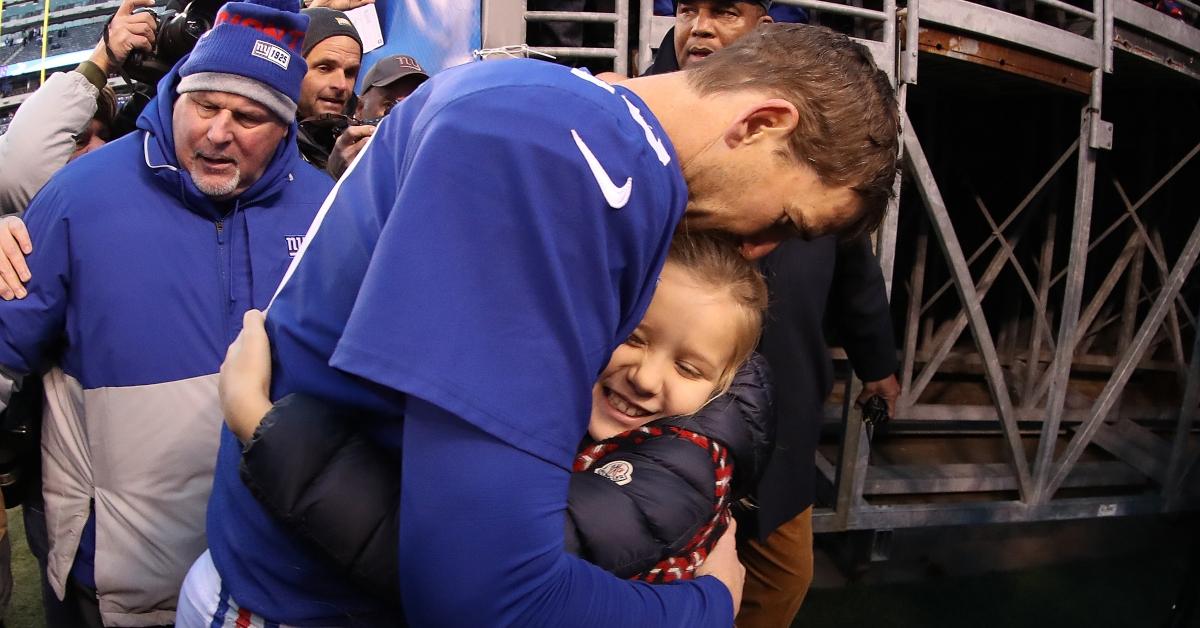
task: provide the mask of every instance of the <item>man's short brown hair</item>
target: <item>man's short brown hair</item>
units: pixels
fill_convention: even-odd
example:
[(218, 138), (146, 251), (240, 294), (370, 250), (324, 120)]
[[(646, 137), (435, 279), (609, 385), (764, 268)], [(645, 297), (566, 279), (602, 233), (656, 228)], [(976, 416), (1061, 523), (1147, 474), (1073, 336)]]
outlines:
[(702, 94), (748, 89), (760, 90), (791, 102), (799, 112), (799, 124), (790, 139), (791, 157), (810, 166), (825, 185), (850, 187), (862, 200), (861, 217), (843, 231), (848, 235), (864, 233), (878, 227), (893, 192), (900, 135), (896, 96), (887, 75), (877, 67), (866, 47), (843, 35), (820, 26), (765, 23), (725, 48), (686, 69), (689, 85)]

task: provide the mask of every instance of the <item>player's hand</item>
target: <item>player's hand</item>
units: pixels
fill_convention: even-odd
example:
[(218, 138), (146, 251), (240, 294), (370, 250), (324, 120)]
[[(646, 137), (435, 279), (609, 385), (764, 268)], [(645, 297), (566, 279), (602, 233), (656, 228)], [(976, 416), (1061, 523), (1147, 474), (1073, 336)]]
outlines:
[(146, 13), (132, 14), (135, 9), (154, 6), (154, 0), (124, 0), (109, 24), (107, 46), (111, 56), (105, 51), (105, 41), (103, 36), (89, 59), (107, 74), (116, 71), (126, 60), (133, 50), (152, 51), (155, 41), (157, 23), (153, 15)]
[(326, 168), (329, 173), (336, 178), (340, 178), (353, 160), (361, 150), (370, 136), (374, 134), (376, 127), (369, 125), (349, 126), (338, 138), (330, 154)]
[(10, 215), (0, 219), (0, 297), (4, 300), (21, 299), (28, 295), (24, 283), (30, 281), (31, 274), (24, 258), (32, 252), (32, 244), (25, 224), (19, 217)]
[(735, 519), (730, 518), (729, 526), (710, 553), (705, 561), (696, 571), (697, 576), (711, 575), (717, 578), (729, 589), (733, 602), (734, 615), (736, 616), (740, 608), (745, 577), (745, 569), (737, 558), (735, 534), (737, 524)]
[(312, 0), (307, 6), (307, 8), (324, 7), (341, 11), (346, 11), (369, 4), (374, 4), (376, 0)]
[(220, 369), (219, 390), (222, 408), (227, 423), (233, 433), (243, 442), (248, 442), (272, 405), (269, 398), (269, 388), (271, 377), (271, 361), (269, 340), (265, 330), (265, 316), (260, 310), (249, 310), (244, 314), (242, 331), (230, 346)]
[(855, 401), (855, 406), (862, 409), (869, 398), (878, 395), (886, 401), (889, 417), (896, 417), (896, 406), (901, 393), (901, 387), (895, 375), (891, 375), (884, 379), (870, 382), (865, 382), (862, 391)]

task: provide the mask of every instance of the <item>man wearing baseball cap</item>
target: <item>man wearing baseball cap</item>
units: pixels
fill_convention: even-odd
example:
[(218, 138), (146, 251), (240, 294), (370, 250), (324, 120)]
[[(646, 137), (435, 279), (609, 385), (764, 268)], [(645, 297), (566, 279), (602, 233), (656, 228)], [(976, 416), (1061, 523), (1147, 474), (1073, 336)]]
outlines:
[(330, 155), (326, 169), (334, 178), (339, 178), (373, 133), (379, 120), (429, 78), (428, 74), (414, 57), (407, 55), (394, 55), (382, 59), (375, 64), (364, 78), (362, 86), (363, 91), (357, 103), (354, 118), (372, 123), (351, 126), (339, 136)]
[(364, 78), (361, 95), (355, 116), (364, 120), (379, 118), (387, 114), (395, 104), (404, 99), (429, 78), (428, 74), (415, 58), (407, 55), (394, 55), (380, 60), (371, 69)]
[(215, 381), (225, 348), (240, 330), (242, 311), (266, 306), (332, 182), (300, 159), (295, 143), (297, 103), (306, 66), (300, 50), (309, 18), (299, 14), (297, 0), (257, 0), (227, 3), (193, 51), (159, 82), (158, 94), (137, 120), (137, 131), (69, 164), (49, 181), (24, 214), (35, 247), (29, 257), (28, 298), (0, 303), (0, 409), (23, 377), (45, 372), (44, 491), (49, 538), (48, 577), (56, 594), (82, 610), (77, 626), (144, 626), (173, 624), (179, 587), (188, 567), (205, 549), (205, 516), (221, 422)]

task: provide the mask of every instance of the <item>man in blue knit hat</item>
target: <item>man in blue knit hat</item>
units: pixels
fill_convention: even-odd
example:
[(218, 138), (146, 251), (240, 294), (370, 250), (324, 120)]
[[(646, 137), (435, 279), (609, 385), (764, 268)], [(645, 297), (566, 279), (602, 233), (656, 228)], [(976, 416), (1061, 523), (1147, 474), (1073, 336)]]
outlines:
[(309, 18), (298, 13), (298, 0), (258, 0), (226, 4), (193, 50), (159, 83), (158, 94), (137, 120), (138, 130), (68, 165), (49, 181), (27, 209), (26, 220), (35, 248), (28, 258), (31, 275), (27, 299), (0, 303), (0, 410), (24, 378), (45, 374), (47, 410), (43, 431), (45, 504), (50, 545), (47, 573), (55, 593), (80, 612), (69, 626), (151, 626), (173, 624), (178, 590), (188, 567), (205, 549), (204, 522), (221, 422), (215, 381), (225, 348), (238, 335), (244, 310), (265, 307), (333, 182), (300, 159), (296, 145), (296, 105), (307, 67), (300, 51)]

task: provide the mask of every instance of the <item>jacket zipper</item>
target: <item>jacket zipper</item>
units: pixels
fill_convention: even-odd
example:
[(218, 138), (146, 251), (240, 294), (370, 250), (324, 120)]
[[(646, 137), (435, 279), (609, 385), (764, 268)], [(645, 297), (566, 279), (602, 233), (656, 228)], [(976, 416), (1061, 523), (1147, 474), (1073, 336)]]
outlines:
[(219, 298), (227, 311), (227, 315), (221, 316), (224, 336), (228, 342), (230, 333), (228, 311), (232, 304), (228, 302), (227, 296), (229, 291), (228, 260), (229, 253), (225, 236), (224, 219), (218, 219), (215, 223), (217, 242), (217, 263), (219, 276), (221, 280)]

